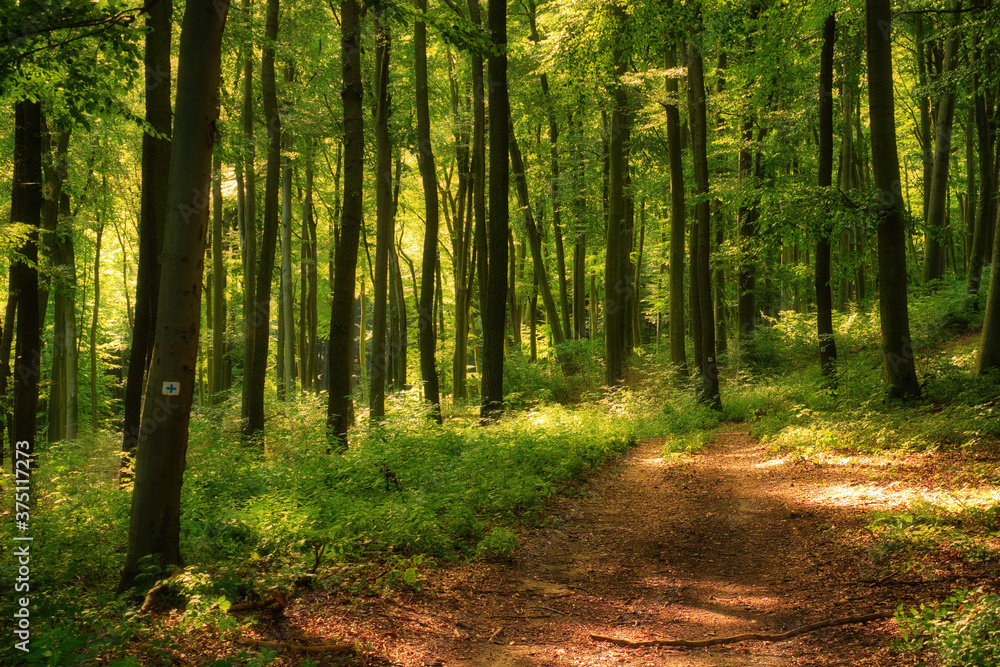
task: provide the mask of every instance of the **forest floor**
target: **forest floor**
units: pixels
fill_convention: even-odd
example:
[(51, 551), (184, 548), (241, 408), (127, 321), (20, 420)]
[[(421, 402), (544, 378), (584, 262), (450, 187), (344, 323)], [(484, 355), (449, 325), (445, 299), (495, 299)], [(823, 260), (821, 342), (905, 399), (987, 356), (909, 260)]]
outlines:
[(556, 499), (549, 505), (547, 527), (526, 532), (510, 561), (446, 565), (428, 574), (421, 591), (398, 591), (383, 596), (359, 597), (331, 591), (310, 593), (294, 600), (280, 623), (263, 631), (262, 638), (307, 643), (338, 640), (360, 642), (360, 656), (311, 658), (321, 664), (499, 667), (548, 665), (765, 666), (805, 665), (900, 666), (935, 663), (932, 656), (903, 653), (892, 646), (899, 635), (895, 619), (821, 629), (781, 642), (750, 641), (706, 648), (628, 648), (593, 639), (592, 634), (624, 639), (712, 639), (747, 633), (779, 633), (822, 620), (888, 612), (944, 597), (949, 590), (996, 578), (990, 567), (954, 563), (943, 557), (917, 574), (889, 571), (872, 557), (870, 538), (865, 537), (866, 514), (879, 510), (900, 510), (923, 495), (966, 486), (977, 460), (967, 454), (830, 455), (814, 460), (773, 456), (742, 424), (721, 424), (713, 442), (696, 455), (662, 457), (662, 440), (644, 440), (627, 455), (607, 465), (569, 496)]

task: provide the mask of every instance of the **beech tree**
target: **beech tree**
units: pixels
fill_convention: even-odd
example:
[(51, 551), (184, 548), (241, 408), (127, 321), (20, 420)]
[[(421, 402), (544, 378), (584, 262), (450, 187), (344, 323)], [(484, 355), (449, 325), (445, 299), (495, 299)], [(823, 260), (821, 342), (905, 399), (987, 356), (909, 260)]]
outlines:
[(189, 422), (193, 400), (200, 325), (202, 280), (209, 213), (208, 206), (212, 168), (213, 128), (218, 112), (218, 95), (221, 66), (221, 41), (229, 6), (212, 0), (188, 0), (182, 23), (166, 216), (163, 241), (163, 263), (157, 309), (159, 323), (155, 331), (153, 356), (146, 388), (137, 454), (126, 560), (118, 588), (120, 592), (131, 588), (139, 575), (141, 558), (159, 553), (158, 569), (184, 565), (180, 549), (180, 498), (188, 441)]
[(891, 46), (891, 14), (888, 0), (866, 0), (866, 23), (869, 111), (871, 122), (872, 165), (875, 185), (879, 191), (878, 262), (882, 343), (885, 372), (890, 395), (899, 398), (912, 398), (920, 395), (910, 334), (906, 284), (906, 238), (896, 138)]

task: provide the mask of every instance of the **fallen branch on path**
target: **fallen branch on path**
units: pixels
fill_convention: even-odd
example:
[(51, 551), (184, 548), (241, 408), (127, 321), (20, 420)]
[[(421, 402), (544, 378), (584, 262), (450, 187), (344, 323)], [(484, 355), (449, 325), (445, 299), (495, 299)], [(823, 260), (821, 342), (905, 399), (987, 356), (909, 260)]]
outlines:
[(287, 598), (282, 592), (275, 592), (272, 596), (262, 601), (238, 603), (230, 605), (227, 611), (230, 613), (236, 613), (246, 611), (254, 611), (262, 609), (266, 609), (277, 612), (283, 610), (287, 605)]
[(660, 647), (674, 647), (697, 648), (729, 644), (747, 641), (758, 641), (773, 642), (782, 641), (817, 630), (829, 627), (864, 623), (892, 618), (895, 612), (887, 611), (860, 616), (845, 617), (832, 619), (806, 625), (778, 634), (748, 633), (729, 637), (698, 640), (650, 640), (634, 641), (593, 634), (589, 635), (591, 639), (629, 648)]
[(303, 645), (286, 642), (278, 642), (253, 639), (241, 638), (236, 640), (240, 644), (256, 647), (276, 648), (280, 648), (292, 651), (299, 651), (309, 653), (350, 652), (355, 652), (355, 643), (341, 643), (314, 645)]

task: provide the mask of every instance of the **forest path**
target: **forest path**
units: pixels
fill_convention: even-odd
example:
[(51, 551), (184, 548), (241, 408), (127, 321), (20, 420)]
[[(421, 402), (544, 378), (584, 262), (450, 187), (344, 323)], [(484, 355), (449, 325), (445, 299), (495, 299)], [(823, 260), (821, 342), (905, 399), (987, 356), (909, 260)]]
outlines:
[(890, 479), (873, 475), (871, 467), (849, 462), (836, 465), (767, 457), (766, 447), (739, 425), (726, 425), (698, 455), (662, 458), (662, 439), (647, 440), (588, 480), (575, 496), (555, 499), (547, 512), (550, 527), (528, 532), (511, 562), (450, 565), (431, 575), (423, 592), (342, 608), (341, 624), (353, 617), (357, 634), (380, 659), (365, 664), (420, 666), (523, 667), (558, 665), (653, 665), (667, 667), (825, 665), (912, 665), (915, 657), (891, 649), (895, 624), (892, 620), (830, 628), (779, 643), (754, 641), (702, 649), (653, 648), (629, 649), (590, 639), (591, 633), (632, 640), (717, 638), (751, 632), (777, 633), (825, 619), (891, 610), (914, 593), (906, 589), (864, 585), (858, 579), (872, 574), (864, 552), (844, 545), (839, 536), (858, 527), (863, 514), (891, 502)]

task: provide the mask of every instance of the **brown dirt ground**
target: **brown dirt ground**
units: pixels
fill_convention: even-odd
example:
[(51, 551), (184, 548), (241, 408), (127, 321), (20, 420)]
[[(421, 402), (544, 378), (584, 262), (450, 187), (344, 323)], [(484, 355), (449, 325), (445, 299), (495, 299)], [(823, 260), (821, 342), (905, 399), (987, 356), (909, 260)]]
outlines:
[[(935, 663), (932, 657), (902, 653), (892, 647), (898, 636), (895, 620), (824, 629), (776, 644), (754, 641), (702, 649), (653, 648), (629, 649), (591, 640), (591, 633), (629, 639), (724, 637), (749, 632), (776, 633), (825, 619), (869, 614), (944, 596), (949, 589), (996, 577), (988, 570), (957, 569), (947, 562), (918, 576), (888, 573), (871, 559), (863, 537), (864, 514), (877, 509), (899, 508), (920, 492), (959, 483), (976, 462), (939, 455), (899, 457), (829, 457), (819, 462), (774, 457), (739, 424), (722, 425), (713, 442), (696, 456), (662, 458), (662, 439), (642, 441), (630, 454), (606, 466), (573, 495), (550, 503), (548, 527), (526, 532), (511, 561), (449, 565), (429, 574), (421, 592), (397, 592), (381, 597), (348, 596), (345, 592), (317, 591), (294, 599), (281, 620), (265, 629), (266, 639), (311, 644), (342, 640), (358, 642), (362, 650), (355, 657), (311, 656), (317, 663), (416, 666), (525, 667), (557, 665), (758, 666), (902, 666)], [(286, 654), (283, 664), (299, 664), (301, 659)]]

